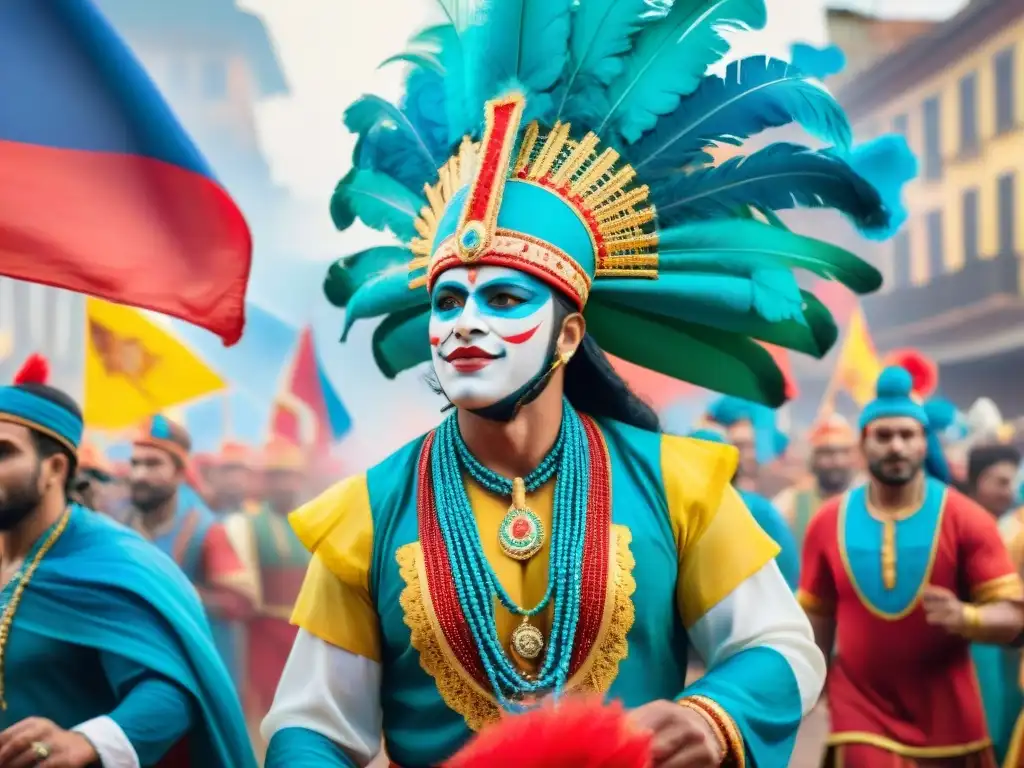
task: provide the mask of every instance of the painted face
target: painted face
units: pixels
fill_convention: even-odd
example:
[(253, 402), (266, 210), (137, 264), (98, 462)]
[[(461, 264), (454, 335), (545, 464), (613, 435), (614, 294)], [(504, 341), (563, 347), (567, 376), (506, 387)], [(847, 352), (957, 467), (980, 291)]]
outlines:
[(554, 331), (554, 299), (551, 289), (534, 277), (508, 268), (493, 266), (451, 268), (442, 274), (433, 288), (429, 331), (433, 363), (438, 382), (451, 402), (458, 407), (476, 410), (496, 404), (524, 387), (548, 364), (548, 355)]

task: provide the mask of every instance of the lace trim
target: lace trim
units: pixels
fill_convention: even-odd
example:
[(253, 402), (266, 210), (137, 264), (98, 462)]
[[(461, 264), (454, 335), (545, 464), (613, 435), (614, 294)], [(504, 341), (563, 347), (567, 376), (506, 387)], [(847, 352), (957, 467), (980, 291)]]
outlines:
[[(471, 730), (477, 731), (499, 719), (502, 713), (492, 693), (481, 687), (458, 662), (444, 638), (427, 589), (421, 544), (413, 542), (398, 549), (396, 559), (405, 585), (399, 601), (404, 614), (404, 622), (410, 629), (412, 646), (419, 652), (421, 666), (434, 680), (440, 696), (448, 707), (462, 716)], [(630, 550), (631, 532), (625, 526), (612, 525), (613, 558), (609, 559), (614, 571), (609, 579), (601, 628), (591, 652), (566, 687), (573, 692), (607, 692), (616, 678), (621, 661), (628, 656), (628, 634), (635, 620), (635, 609), (631, 598), (637, 586), (632, 572), (636, 562)]]

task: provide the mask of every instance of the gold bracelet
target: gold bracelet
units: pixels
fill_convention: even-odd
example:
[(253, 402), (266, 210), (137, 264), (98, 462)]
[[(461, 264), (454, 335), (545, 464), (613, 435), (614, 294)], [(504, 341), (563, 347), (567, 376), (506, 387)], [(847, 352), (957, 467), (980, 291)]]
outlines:
[(694, 695), (678, 700), (678, 704), (701, 714), (711, 726), (722, 749), (722, 761), (719, 765), (732, 765), (741, 768), (745, 767), (745, 750), (743, 740), (735, 723), (725, 710), (718, 704), (708, 697), (699, 695)]
[(980, 611), (978, 607), (969, 603), (964, 603), (962, 606), (962, 617), (964, 634), (969, 634), (978, 629), (982, 626)]

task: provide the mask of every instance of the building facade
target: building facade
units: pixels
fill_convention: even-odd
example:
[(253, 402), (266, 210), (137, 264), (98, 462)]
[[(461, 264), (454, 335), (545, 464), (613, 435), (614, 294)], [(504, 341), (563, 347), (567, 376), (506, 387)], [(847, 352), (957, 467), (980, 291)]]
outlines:
[(904, 134), (919, 160), (919, 177), (906, 188), (909, 221), (891, 242), (863, 247), (887, 276), (884, 290), (862, 304), (879, 351), (914, 346), (940, 363), (942, 393), (965, 406), (984, 393), (994, 399), (1006, 415), (1024, 414), (1024, 395), (1015, 376), (1024, 368), (1024, 276), (1020, 267), (1024, 228), (1019, 223), (1024, 187), (1024, 0), (975, 0), (959, 14), (861, 72), (837, 91), (860, 139), (891, 131)]

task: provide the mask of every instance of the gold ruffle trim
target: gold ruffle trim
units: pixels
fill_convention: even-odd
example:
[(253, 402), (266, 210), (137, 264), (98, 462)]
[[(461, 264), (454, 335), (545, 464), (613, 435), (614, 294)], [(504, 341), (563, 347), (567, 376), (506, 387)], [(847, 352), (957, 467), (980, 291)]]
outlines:
[[(399, 598), (405, 621), (411, 632), (411, 644), (419, 653), (421, 666), (434, 680), (439, 693), (447, 706), (462, 716), (471, 730), (477, 731), (501, 718), (501, 711), (492, 692), (481, 687), (455, 658), (440, 627), (427, 588), (421, 545), (417, 542), (402, 546), (395, 555), (405, 586)], [(636, 588), (633, 572), (635, 560), (630, 550), (631, 534), (627, 527), (612, 526), (613, 550), (610, 565), (613, 569), (609, 579), (602, 620), (597, 638), (588, 656), (569, 682), (567, 689), (574, 692), (606, 693), (617, 676), (620, 662), (628, 656), (628, 634), (635, 620), (635, 609), (631, 598)]]

